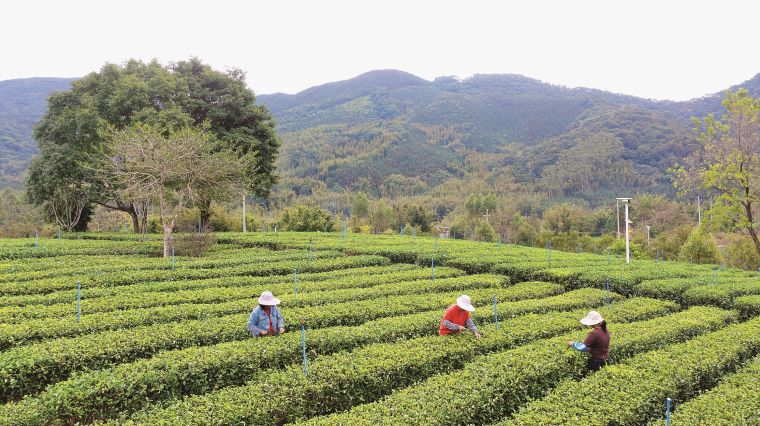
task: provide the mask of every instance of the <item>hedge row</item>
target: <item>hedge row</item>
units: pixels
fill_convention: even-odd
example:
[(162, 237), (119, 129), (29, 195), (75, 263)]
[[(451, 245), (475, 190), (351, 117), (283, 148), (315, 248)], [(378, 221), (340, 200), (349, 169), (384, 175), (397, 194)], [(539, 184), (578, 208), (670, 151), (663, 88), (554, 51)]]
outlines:
[[(39, 395), (5, 407), (3, 415), (28, 419), (25, 424), (86, 421), (98, 418), (106, 418), (136, 411), (150, 401), (155, 402), (191, 394), (200, 394), (228, 386), (241, 384), (263, 369), (280, 367), (300, 361), (300, 336), (296, 333), (286, 333), (282, 338), (249, 340), (198, 348), (164, 352), (152, 358), (103, 370), (74, 375), (69, 380), (53, 385)], [(309, 358), (374, 343), (396, 341), (435, 333), (441, 316), (440, 310), (377, 320), (355, 327), (336, 327), (308, 331)], [(546, 312), (566, 307), (566, 303), (558, 303), (558, 297), (517, 303), (501, 303), (497, 305), (498, 314), (503, 318), (510, 318), (529, 312), (543, 312), (501, 322), (501, 327), (513, 328), (520, 324), (536, 324), (546, 320)], [(630, 315), (653, 316), (675, 309), (674, 305), (663, 302), (636, 299), (619, 303), (616, 309)], [(586, 311), (573, 311), (566, 313), (549, 315), (555, 322), (569, 329), (577, 326), (577, 318)], [(481, 325), (493, 320), (490, 309), (476, 310), (475, 319)]]
[[(79, 323), (73, 313), (64, 318), (53, 317), (29, 320), (10, 324), (0, 324), (0, 349), (27, 344), (34, 341), (93, 333), (98, 331), (123, 329), (144, 325), (164, 323), (192, 319), (200, 319), (249, 311), (258, 304), (259, 290), (251, 292), (246, 299), (237, 298), (226, 302), (187, 303), (165, 304), (164, 306), (100, 312), (83, 314)], [(343, 302), (368, 299), (398, 294), (408, 294), (434, 292), (441, 290), (468, 289), (498, 287), (509, 282), (506, 277), (495, 275), (476, 275), (440, 279), (433, 283), (414, 281), (395, 283), (360, 289), (332, 290), (299, 294), (286, 293), (278, 295), (282, 302), (284, 308), (303, 306), (321, 305), (332, 302)], [(164, 301), (170, 301), (174, 297), (174, 293), (167, 293)], [(287, 289), (292, 292), (292, 285)]]
[[(292, 283), (293, 276), (292, 271), (285, 275), (224, 277), (207, 279), (148, 282), (112, 287), (85, 288), (81, 295), (82, 300), (147, 292), (173, 292), (177, 291), (207, 288), (230, 288), (283, 283), (288, 282)], [(397, 279), (396, 274), (412, 270), (421, 271), (416, 265), (399, 264), (401, 265), (390, 265), (355, 267), (318, 272), (298, 272), (297, 276), (299, 283), (317, 281), (321, 282), (352, 277), (360, 281), (367, 276), (383, 275), (389, 277), (389, 280)], [(66, 290), (43, 294), (8, 296), (0, 297), (0, 306), (10, 306), (45, 305), (69, 302), (76, 299), (76, 290)]]
[[(760, 425), (760, 356), (757, 356), (741, 368), (738, 372), (726, 376), (722, 378), (719, 385), (695, 398), (675, 407), (675, 411), (671, 418), (671, 426), (694, 425), (710, 426), (717, 425)], [(664, 425), (665, 421), (660, 420), (652, 423), (656, 425)]]
[(741, 314), (743, 318), (749, 318), (754, 317), (760, 315), (760, 295), (753, 295), (751, 296), (747, 296), (737, 297), (734, 302), (734, 306)]
[[(716, 275), (715, 277), (711, 274), (697, 277), (670, 279), (646, 280), (634, 286), (634, 295), (672, 300), (689, 305), (708, 304), (729, 308), (733, 305), (733, 298), (740, 295), (760, 293), (760, 285), (756, 277)], [(717, 281), (716, 285), (713, 280)]]
[[(58, 339), (31, 345), (14, 348), (0, 353), (0, 396), (4, 400), (15, 399), (27, 394), (42, 390), (46, 385), (64, 379), (73, 372), (88, 369), (97, 369), (146, 357), (163, 350), (209, 345), (229, 341), (245, 339), (250, 336), (245, 328), (249, 314), (240, 314), (174, 323), (153, 325), (93, 334), (67, 339)], [(310, 328), (357, 325), (375, 319), (443, 308), (452, 303), (461, 291), (411, 296), (390, 296), (386, 298), (334, 304), (323, 307), (296, 308), (283, 310), (287, 327), (296, 324), (303, 318)], [(560, 290), (556, 284), (541, 284), (528, 287), (519, 285), (504, 289), (487, 288), (468, 292), (476, 304), (489, 304), (495, 293), (499, 300), (521, 300), (555, 294)], [(549, 298), (544, 301), (522, 302), (512, 302), (515, 312), (534, 312), (538, 309), (566, 309), (598, 303), (603, 293), (593, 293), (586, 291)]]
[[(388, 424), (419, 424), (434, 425), (463, 424), (487, 424), (516, 410), (520, 405), (543, 394), (562, 380), (583, 375), (586, 356), (567, 347), (566, 340), (581, 340), (584, 335), (576, 332), (565, 336), (538, 342), (508, 351), (478, 358), (460, 371), (436, 376), (422, 383), (400, 391), (382, 401), (357, 407), (349, 412), (312, 420), (311, 424), (330, 425), (356, 424), (369, 425), (384, 422)], [(601, 312), (610, 322), (612, 337), (609, 356), (616, 361), (644, 351), (686, 339), (691, 336), (719, 328), (735, 318), (733, 313), (715, 308), (700, 307), (659, 318), (630, 324), (619, 324), (620, 320), (606, 312)], [(452, 396), (452, 389), (456, 389), (456, 396)], [(590, 424), (580, 419), (580, 424)]]
[[(126, 270), (136, 271), (140, 270), (161, 269), (165, 270), (170, 263), (169, 259), (161, 258), (129, 257), (119, 256), (95, 256), (79, 257), (64, 256), (59, 257), (40, 259), (37, 263), (27, 260), (15, 262), (9, 269), (0, 274), (0, 282), (40, 280), (46, 278), (53, 278), (63, 276), (77, 276), (115, 272)], [(228, 266), (233, 266), (244, 263), (260, 263), (268, 259), (288, 260), (305, 259), (309, 254), (301, 250), (288, 250), (275, 252), (264, 249), (239, 249), (232, 252), (226, 250), (219, 253), (215, 253), (199, 258), (176, 256), (176, 269), (207, 269)], [(342, 253), (338, 251), (322, 251), (314, 254), (321, 257), (339, 257)], [(51, 263), (55, 264), (55, 268), (51, 268)]]
[(729, 308), (733, 307), (735, 298), (739, 296), (754, 295), (760, 295), (760, 280), (756, 279), (750, 282), (735, 282), (730, 284), (710, 285), (705, 285), (691, 288), (685, 291), (683, 295), (683, 303), (686, 305), (703, 305), (707, 304), (717, 306)]
[(3, 239), (0, 245), (0, 260), (12, 260), (34, 258), (43, 258), (67, 255), (138, 255), (159, 256), (162, 252), (162, 243), (157, 241), (143, 242), (86, 241), (78, 241), (43, 239), (39, 239), (39, 247), (35, 247), (35, 238), (25, 239)]
[(626, 425), (643, 424), (650, 420), (663, 417), (665, 398), (672, 398), (676, 406), (682, 401), (717, 382), (722, 375), (733, 370), (760, 351), (760, 317), (741, 324), (733, 325), (721, 330), (655, 351), (639, 355), (619, 365), (611, 366), (578, 382), (567, 382), (556, 388), (546, 397), (528, 404), (510, 421), (503, 423), (509, 425), (577, 424), (580, 418), (587, 424), (611, 424)]
[[(244, 387), (234, 387), (181, 401), (167, 408), (144, 412), (133, 419), (136, 423), (159, 423), (171, 419), (183, 424), (201, 424), (216, 421), (226, 424), (280, 424), (351, 408), (355, 405), (379, 399), (394, 390), (438, 374), (460, 368), (479, 354), (502, 350), (535, 340), (552, 336), (577, 327), (579, 311), (573, 316), (565, 314), (511, 320), (504, 323), (504, 329), (496, 332), (489, 326), (484, 328), (484, 338), (477, 340), (470, 335), (421, 338), (394, 344), (379, 344), (314, 360), (306, 377), (298, 366), (271, 373), (252, 381)], [(454, 395), (461, 397), (458, 386), (442, 389), (443, 398), (437, 399), (437, 405), (448, 404)], [(631, 319), (625, 310), (604, 313), (614, 320)], [(395, 424), (395, 419), (377, 418), (375, 424)], [(272, 391), (260, 392), (256, 389), (267, 389)], [(414, 423), (426, 424), (425, 420)], [(354, 424), (350, 421), (340, 424)]]
[[(85, 314), (185, 304), (217, 303), (258, 297), (262, 291), (270, 290), (277, 295), (292, 295), (294, 289), (293, 276), (279, 276), (279, 283), (229, 287), (222, 290), (218, 287), (210, 287), (188, 290), (152, 292), (124, 293), (115, 296), (90, 299), (84, 299), (81, 303), (81, 309)], [(430, 290), (431, 270), (416, 269), (387, 275), (359, 276), (351, 276), (314, 284), (302, 281), (297, 283), (298, 291), (310, 293), (316, 290), (333, 290), (335, 296), (321, 300), (347, 300), (377, 297), (373, 295), (392, 294), (395, 282), (399, 294), (423, 293)], [(0, 307), (0, 323), (17, 323), (42, 318), (71, 317), (76, 311), (76, 302), (43, 306), (22, 306)], [(441, 281), (451, 277), (461, 276), (464, 272), (450, 268), (440, 268), (436, 273), (436, 280), (441, 289), (453, 289), (457, 287), (446, 287), (451, 281)], [(295, 299), (288, 297), (289, 302), (298, 301), (305, 305), (318, 303), (319, 299), (306, 297)], [(346, 293), (347, 291), (356, 291), (356, 298)], [(480, 275), (480, 277), (498, 278), (500, 276), (488, 276)], [(500, 281), (509, 282), (506, 277), (501, 277)], [(407, 284), (397, 283), (402, 278)], [(477, 278), (469, 278), (462, 282), (475, 280)], [(408, 285), (410, 281), (416, 282), (414, 286)], [(264, 282), (268, 280), (258, 280)]]
[[(237, 266), (208, 269), (187, 269), (171, 271), (168, 262), (165, 270), (158, 270), (121, 271), (117, 272), (84, 276), (79, 279), (84, 287), (91, 288), (125, 285), (148, 281), (170, 281), (178, 279), (197, 279), (221, 277), (278, 275), (290, 273), (294, 269), (306, 272), (313, 272), (344, 268), (354, 266), (364, 266), (388, 264), (389, 259), (378, 256), (351, 256), (338, 258), (330, 257), (311, 261), (307, 259), (297, 260), (276, 261), (263, 263), (241, 264)], [(66, 277), (29, 282), (7, 283), (0, 286), (0, 296), (15, 295), (48, 293), (71, 288), (75, 285), (76, 278)]]
[(690, 288), (708, 283), (703, 280), (699, 280), (692, 278), (672, 278), (668, 279), (646, 280), (634, 286), (633, 293), (639, 296), (670, 300), (680, 303), (683, 293)]

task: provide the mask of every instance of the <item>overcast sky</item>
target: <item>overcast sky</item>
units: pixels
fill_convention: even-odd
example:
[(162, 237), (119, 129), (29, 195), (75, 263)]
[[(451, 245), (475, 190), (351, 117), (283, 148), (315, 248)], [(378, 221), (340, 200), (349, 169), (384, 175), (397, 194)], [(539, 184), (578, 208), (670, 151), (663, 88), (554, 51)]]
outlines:
[(760, 7), (752, 6), (753, 1), (584, 1), (427, 1), (403, 0), (359, 1), (208, 0), (204, 2), (150, 0), (106, 1), (61, 1), (7, 0), (0, 7), (0, 80), (37, 76), (74, 77), (99, 69), (105, 62), (122, 62), (128, 58), (157, 59), (165, 63), (197, 56), (217, 69), (236, 67), (246, 71), (248, 84), (257, 93), (296, 92), (318, 84), (346, 79), (373, 69), (401, 69), (430, 80), (444, 74), (465, 78), (477, 73), (515, 73), (570, 87), (583, 86), (656, 99), (684, 100), (716, 92), (760, 74), (759, 31)]

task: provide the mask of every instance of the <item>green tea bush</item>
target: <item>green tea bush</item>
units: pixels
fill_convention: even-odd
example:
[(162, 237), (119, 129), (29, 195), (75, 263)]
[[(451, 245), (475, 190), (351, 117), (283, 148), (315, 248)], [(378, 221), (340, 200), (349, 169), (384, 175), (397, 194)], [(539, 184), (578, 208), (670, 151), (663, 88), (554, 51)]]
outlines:
[(618, 365), (608, 367), (580, 381), (563, 383), (546, 396), (527, 405), (509, 421), (503, 425), (577, 424), (580, 418), (587, 424), (639, 425), (664, 415), (663, 404), (666, 398), (671, 397), (677, 407), (683, 401), (716, 383), (723, 374), (730, 372), (760, 351), (760, 317), (747, 322), (730, 326), (683, 343), (675, 344), (662, 349), (641, 354)]

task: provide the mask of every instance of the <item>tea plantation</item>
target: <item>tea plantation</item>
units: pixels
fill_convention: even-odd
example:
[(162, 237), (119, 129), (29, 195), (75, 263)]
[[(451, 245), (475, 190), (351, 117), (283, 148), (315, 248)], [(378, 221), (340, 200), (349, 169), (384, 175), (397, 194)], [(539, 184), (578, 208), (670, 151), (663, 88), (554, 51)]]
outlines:
[[(392, 425), (548, 425), (665, 425), (666, 398), (672, 398), (671, 425), (760, 425), (760, 276), (755, 272), (679, 263), (624, 259), (603, 253), (565, 253), (539, 248), (409, 236), (271, 232), (216, 234), (217, 244), (202, 257), (161, 258), (161, 240), (124, 234), (78, 234), (59, 239), (0, 239), (0, 425), (144, 424), (179, 425)], [(589, 375), (585, 370), (585, 355), (567, 348), (567, 340), (582, 340), (587, 332), (577, 321), (593, 308), (607, 319), (612, 336), (609, 366)], [(283, 336), (255, 339), (245, 330), (248, 317), (262, 291), (270, 290), (279, 298), (287, 330)], [(470, 295), (477, 310), (472, 316), (483, 335), (437, 336), (442, 313), (461, 293)]]

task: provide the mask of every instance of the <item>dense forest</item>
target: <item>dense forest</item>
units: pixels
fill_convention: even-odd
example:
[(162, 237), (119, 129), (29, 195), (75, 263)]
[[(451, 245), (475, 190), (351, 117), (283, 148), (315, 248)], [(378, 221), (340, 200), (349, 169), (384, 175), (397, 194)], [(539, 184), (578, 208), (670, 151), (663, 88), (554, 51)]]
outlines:
[[(722, 112), (722, 93), (685, 102), (655, 101), (590, 89), (555, 86), (519, 75), (478, 75), (462, 80), (444, 76), (431, 82), (397, 70), (372, 71), (350, 80), (314, 87), (294, 95), (262, 95), (257, 98), (273, 112), (283, 141), (278, 165), (283, 178), (276, 192), (284, 205), (299, 197), (312, 197), (316, 193), (325, 200), (337, 200), (344, 191), (362, 191), (376, 198), (412, 197), (426, 194), (437, 197), (453, 186), (504, 195), (539, 194), (538, 209), (554, 203), (559, 199), (575, 199), (594, 207), (608, 203), (616, 194), (646, 192), (674, 195), (667, 169), (696, 148), (690, 117)], [(750, 95), (760, 95), (760, 75), (739, 85), (749, 89)], [(328, 208), (339, 201), (323, 201)]]
[(0, 189), (7, 186), (19, 188), (23, 185), (25, 172), (31, 159), (37, 152), (37, 145), (32, 137), (32, 128), (44, 113), (47, 107), (46, 100), (49, 94), (54, 91), (67, 90), (75, 79), (55, 78), (32, 78), (0, 81)]

